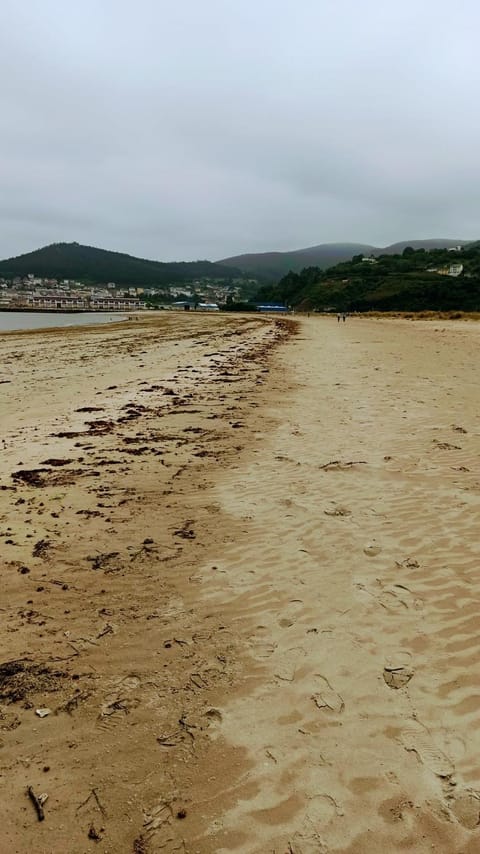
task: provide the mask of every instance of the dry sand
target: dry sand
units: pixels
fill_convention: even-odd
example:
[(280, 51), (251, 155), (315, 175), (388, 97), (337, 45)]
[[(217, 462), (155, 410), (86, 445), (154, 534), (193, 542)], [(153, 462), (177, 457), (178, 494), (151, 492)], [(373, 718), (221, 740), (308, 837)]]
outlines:
[[(375, 854), (400, 851), (469, 854), (480, 851), (479, 594), (477, 527), (480, 489), (477, 356), (480, 326), (468, 323), (311, 319), (298, 322), (243, 317), (170, 315), (106, 328), (5, 335), (0, 338), (2, 443), (0, 490), (1, 582), (0, 617), (0, 852), (150, 854), (157, 852), (273, 854)], [(41, 823), (26, 792), (30, 785), (36, 795), (48, 794)]]

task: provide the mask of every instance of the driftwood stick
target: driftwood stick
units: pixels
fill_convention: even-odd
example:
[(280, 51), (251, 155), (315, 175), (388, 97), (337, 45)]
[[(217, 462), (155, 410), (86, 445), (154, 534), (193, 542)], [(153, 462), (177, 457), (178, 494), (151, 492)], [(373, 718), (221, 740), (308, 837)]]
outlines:
[(45, 817), (43, 806), (41, 802), (37, 796), (34, 792), (32, 787), (30, 785), (27, 791), (30, 798), (36, 810), (39, 821), (43, 821)]

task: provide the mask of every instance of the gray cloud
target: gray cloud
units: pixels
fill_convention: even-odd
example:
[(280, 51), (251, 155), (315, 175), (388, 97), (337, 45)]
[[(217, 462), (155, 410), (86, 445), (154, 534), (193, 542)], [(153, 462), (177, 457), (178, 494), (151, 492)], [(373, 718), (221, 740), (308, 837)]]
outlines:
[(74, 240), (160, 259), (218, 258), (239, 252), (294, 248), (334, 240), (366, 241), (381, 245), (403, 238), (436, 236), (479, 237), (480, 120), (476, 106), (480, 77), (476, 48), (480, 11), (475, 0), (464, 0), (460, 10), (443, 0), (388, 2), (381, 0), (202, 0), (137, 0), (85, 0), (81, 5), (52, 0), (4, 0), (0, 7), (0, 258), (57, 240)]

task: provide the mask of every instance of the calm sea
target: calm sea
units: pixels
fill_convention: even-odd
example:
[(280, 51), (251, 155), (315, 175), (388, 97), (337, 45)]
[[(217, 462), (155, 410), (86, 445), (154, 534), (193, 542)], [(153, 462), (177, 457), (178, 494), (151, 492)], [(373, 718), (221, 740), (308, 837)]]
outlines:
[(96, 312), (66, 313), (18, 312), (0, 311), (0, 332), (29, 329), (38, 329), (54, 327), (60, 327), (111, 322), (125, 319), (125, 315)]

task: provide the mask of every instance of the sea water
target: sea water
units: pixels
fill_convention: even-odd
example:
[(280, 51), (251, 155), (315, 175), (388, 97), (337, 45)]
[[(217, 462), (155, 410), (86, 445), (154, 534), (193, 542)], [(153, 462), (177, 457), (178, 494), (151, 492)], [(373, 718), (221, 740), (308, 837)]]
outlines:
[(94, 312), (65, 313), (57, 312), (28, 312), (0, 311), (0, 332), (19, 330), (74, 326), (89, 324), (105, 323), (124, 320), (126, 315), (112, 313)]

